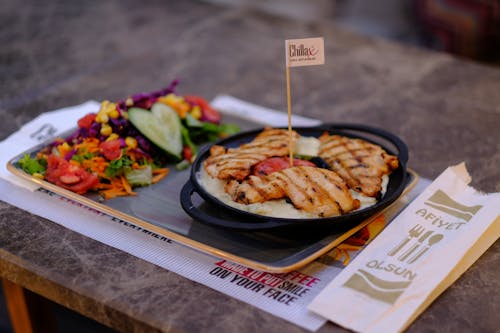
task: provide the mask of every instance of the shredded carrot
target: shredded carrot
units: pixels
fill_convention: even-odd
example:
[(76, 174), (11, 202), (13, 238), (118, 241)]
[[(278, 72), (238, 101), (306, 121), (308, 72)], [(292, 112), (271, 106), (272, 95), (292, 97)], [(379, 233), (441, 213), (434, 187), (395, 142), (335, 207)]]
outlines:
[(90, 159), (84, 160), (82, 162), (82, 166), (88, 170), (98, 174), (98, 175), (102, 177), (105, 175), (105, 171), (109, 164), (110, 163), (106, 161), (106, 159), (100, 156), (95, 156)]
[(120, 196), (128, 196), (132, 195), (133, 196), (137, 194), (136, 192), (133, 192), (131, 187), (125, 177), (121, 176), (116, 178), (112, 179), (110, 184), (103, 184), (99, 186), (99, 189), (104, 189), (99, 192), (105, 199), (109, 199)]
[(152, 183), (156, 183), (163, 179), (164, 178), (169, 174), (169, 169), (167, 168), (160, 168), (158, 169), (154, 169), (152, 173), (153, 173)]
[(126, 178), (127, 177), (121, 176), (120, 178), (123, 185), (123, 187), (127, 193), (131, 195), (135, 194), (132, 190), (131, 186)]
[(58, 153), (59, 151), (60, 156), (64, 157), (64, 156), (72, 150), (71, 146), (66, 143), (64, 143), (57, 146)]
[(101, 191), (100, 193), (103, 197), (105, 199), (111, 199), (116, 197), (123, 196), (135, 195), (137, 193), (130, 194), (124, 191), (107, 190), (105, 191)]
[(134, 161), (139, 161), (147, 157), (144, 154), (137, 150), (133, 149), (127, 149), (126, 154), (128, 156)]
[(95, 138), (86, 138), (80, 143), (75, 145), (75, 147), (78, 151), (82, 150), (85, 152), (92, 153), (99, 152), (100, 148), (100, 146), (99, 148), (100, 143), (99, 139)]
[(155, 168), (157, 169), (153, 169), (152, 172), (154, 175), (161, 174), (168, 174), (169, 172), (169, 168)]
[(101, 182), (97, 185), (96, 189), (99, 190), (104, 190), (113, 189), (113, 185), (111, 184)]

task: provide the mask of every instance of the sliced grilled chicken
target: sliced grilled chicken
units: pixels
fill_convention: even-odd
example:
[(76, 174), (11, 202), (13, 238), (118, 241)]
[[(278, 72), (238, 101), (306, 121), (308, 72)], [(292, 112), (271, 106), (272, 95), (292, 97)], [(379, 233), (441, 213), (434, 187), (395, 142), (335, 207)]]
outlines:
[[(250, 174), (252, 166), (261, 161), (273, 156), (285, 156), (289, 154), (289, 135), (288, 130), (267, 128), (262, 132), (251, 142), (244, 144), (237, 148), (231, 148), (227, 149), (221, 146), (211, 146), (210, 155), (205, 161), (204, 166), (207, 172), (210, 176), (225, 180), (231, 179), (242, 180)], [(292, 140), (296, 141), (299, 136), (295, 131), (292, 134)]]
[(288, 198), (297, 209), (312, 213), (320, 217), (328, 217), (341, 215), (356, 209), (360, 206), (359, 200), (353, 199), (344, 181), (335, 172), (325, 169), (307, 166), (297, 166), (281, 170), (262, 177), (252, 176), (243, 181), (232, 180), (227, 183), (225, 189), (234, 201), (245, 204), (260, 203), (275, 199)]
[(325, 160), (330, 166), (332, 170), (338, 173), (347, 184), (349, 188), (368, 196), (373, 197), (379, 196), (382, 189), (382, 176), (390, 173), (397, 168), (399, 163), (397, 157), (389, 154), (381, 147), (377, 145), (361, 139), (355, 139), (347, 137), (325, 133), (319, 139), (321, 143), (320, 145), (319, 156)]

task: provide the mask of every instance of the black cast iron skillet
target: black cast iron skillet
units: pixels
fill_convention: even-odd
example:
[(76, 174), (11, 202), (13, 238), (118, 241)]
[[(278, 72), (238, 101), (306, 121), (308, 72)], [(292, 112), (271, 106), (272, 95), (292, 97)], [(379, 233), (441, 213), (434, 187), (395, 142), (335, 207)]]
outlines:
[[(408, 158), (408, 150), (406, 144), (396, 136), (384, 130), (359, 124), (326, 124), (317, 127), (295, 128), (293, 129), (301, 135), (318, 137), (325, 132), (363, 139), (380, 145), (389, 153), (398, 157), (399, 161), (399, 167), (391, 173), (385, 195), (374, 205), (367, 208), (335, 217), (317, 218), (298, 218), (294, 219), (273, 217), (247, 212), (227, 205), (205, 190), (197, 175), (203, 167), (203, 163), (209, 156), (209, 145), (203, 148), (192, 165), (190, 178), (181, 190), (180, 199), (182, 208), (194, 219), (210, 225), (238, 230), (266, 230), (280, 228), (351, 228), (388, 206), (400, 196), (406, 185), (407, 174), (406, 165)], [(232, 149), (254, 139), (263, 129), (240, 133), (215, 143)], [(203, 209), (198, 205), (194, 205), (192, 196), (196, 192), (209, 205), (211, 209)]]

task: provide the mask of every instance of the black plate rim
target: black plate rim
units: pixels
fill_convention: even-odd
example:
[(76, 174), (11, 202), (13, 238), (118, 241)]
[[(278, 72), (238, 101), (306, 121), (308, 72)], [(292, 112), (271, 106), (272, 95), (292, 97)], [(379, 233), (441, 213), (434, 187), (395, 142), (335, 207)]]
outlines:
[[(266, 216), (245, 211), (229, 206), (206, 191), (198, 181), (197, 174), (204, 161), (208, 156), (209, 150), (212, 145), (205, 146), (199, 153), (191, 168), (189, 179), (181, 192), (181, 205), (188, 215), (202, 222), (233, 229), (250, 230), (274, 228), (295, 225), (322, 226), (343, 225), (352, 220), (360, 221), (387, 207), (399, 197), (405, 188), (407, 176), (406, 165), (408, 158), (408, 149), (405, 143), (398, 137), (391, 133), (381, 129), (360, 124), (344, 124), (325, 124), (313, 127), (298, 127), (293, 129), (300, 133), (311, 132), (317, 133), (326, 131), (338, 133), (355, 138), (361, 138), (374, 143), (369, 137), (354, 134), (346, 131), (356, 131), (383, 139), (393, 144), (398, 151), (397, 153), (380, 142), (375, 142), (383, 147), (387, 152), (398, 156), (400, 163), (399, 167), (390, 176), (397, 175), (400, 179), (399, 183), (395, 184), (395, 189), (380, 200), (376, 204), (366, 208), (340, 216), (324, 218), (283, 218)], [(191, 199), (192, 193), (197, 193), (206, 202), (221, 208), (233, 216), (238, 222), (220, 220), (202, 212), (195, 212), (196, 208), (192, 203)], [(251, 138), (261, 132), (263, 128), (242, 132), (227, 138), (218, 141), (213, 144), (228, 146), (245, 138)]]

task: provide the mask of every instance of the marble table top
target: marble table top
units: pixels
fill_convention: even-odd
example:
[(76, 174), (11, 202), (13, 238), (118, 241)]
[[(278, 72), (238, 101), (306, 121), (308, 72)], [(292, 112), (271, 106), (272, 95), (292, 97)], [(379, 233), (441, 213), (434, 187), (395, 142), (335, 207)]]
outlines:
[[(476, 188), (488, 192), (500, 192), (500, 69), (455, 58), (448, 55), (356, 35), (342, 30), (329, 21), (305, 22), (281, 18), (246, 9), (227, 9), (196, 1), (167, 1), (45, 2), (4, 0), (0, 9), (0, 83), (0, 140), (5, 138), (41, 112), (90, 100), (115, 100), (136, 92), (153, 90), (165, 86), (174, 78), (180, 79), (179, 93), (195, 93), (211, 99), (221, 92), (271, 108), (286, 110), (284, 63), (284, 39), (325, 36), (326, 65), (292, 69), (293, 112), (331, 122), (359, 122), (385, 128), (401, 137), (410, 148), (409, 166), (424, 177), (433, 179), (448, 166), (465, 161)], [(0, 201), (0, 276), (120, 331), (246, 332), (265, 331), (304, 332), (301, 328), (227, 296)], [(498, 240), (465, 274), (436, 300), (409, 328), (407, 332), (494, 332), (500, 324), (500, 282), (498, 275), (500, 264), (500, 244)], [(342, 328), (328, 322), (319, 332), (343, 332)]]

